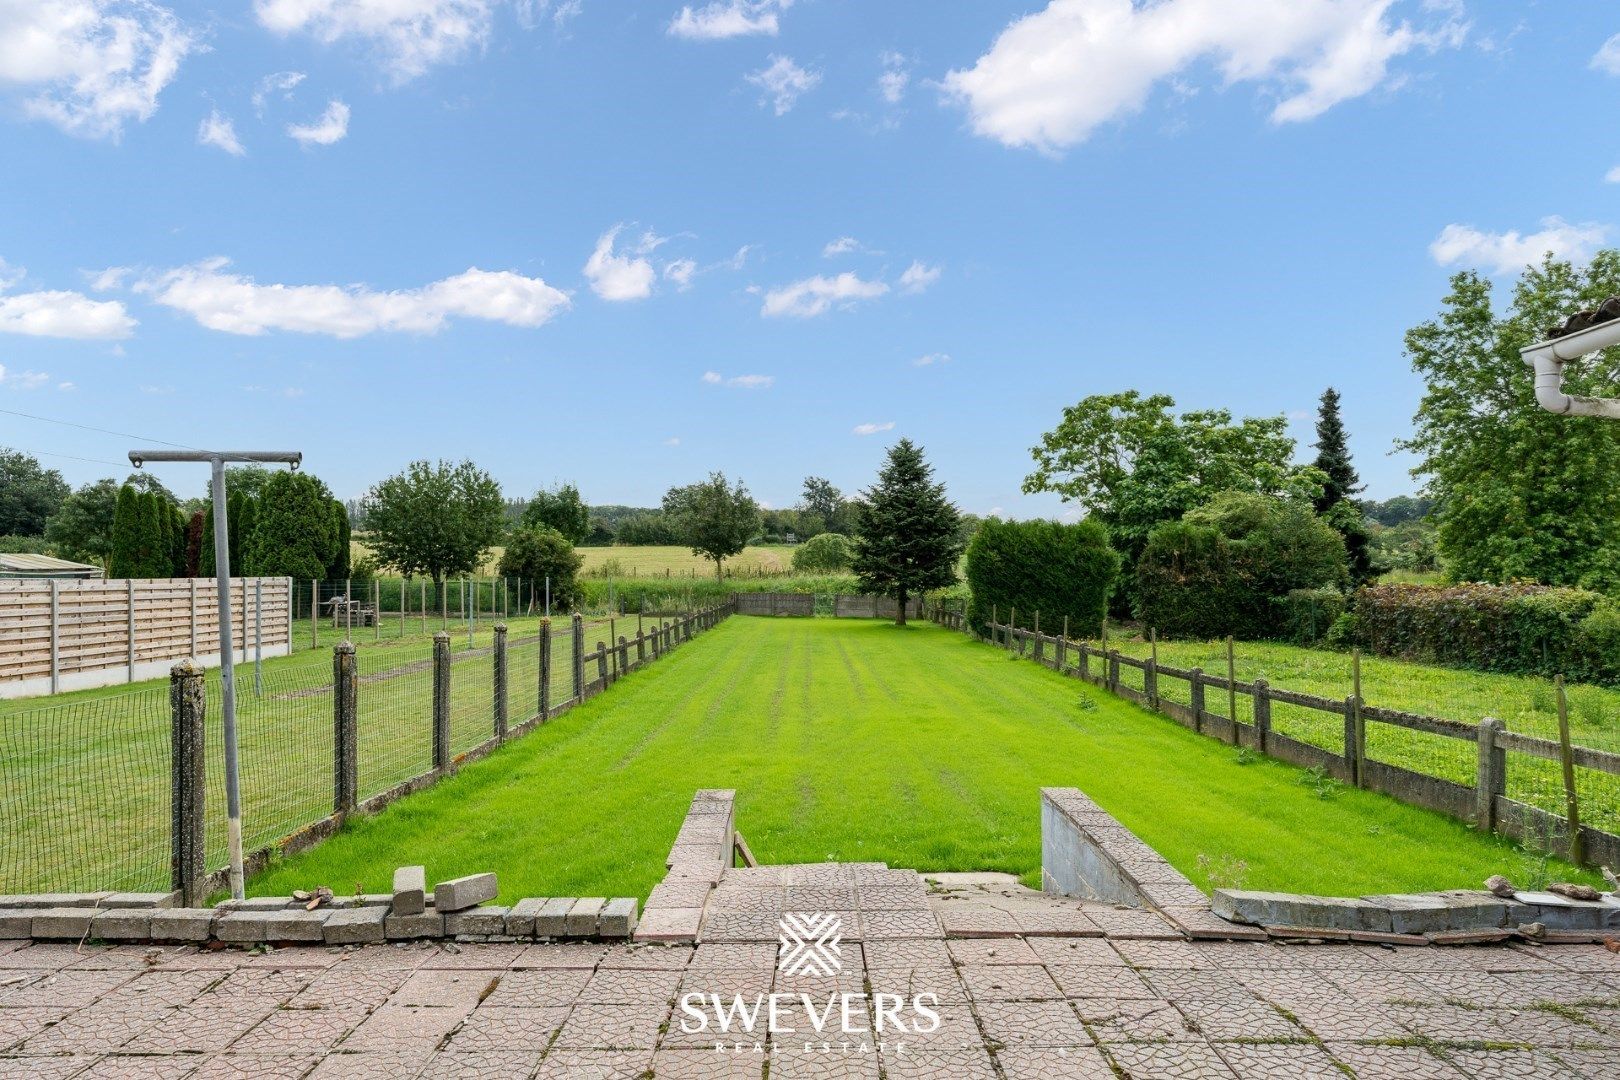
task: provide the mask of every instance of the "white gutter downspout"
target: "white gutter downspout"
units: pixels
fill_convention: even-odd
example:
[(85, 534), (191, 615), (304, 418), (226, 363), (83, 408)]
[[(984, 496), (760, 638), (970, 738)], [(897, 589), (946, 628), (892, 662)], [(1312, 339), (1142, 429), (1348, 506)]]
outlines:
[(1579, 332), (1537, 343), (1521, 350), (1522, 359), (1534, 370), (1536, 400), (1543, 409), (1557, 414), (1620, 419), (1620, 399), (1587, 397), (1566, 394), (1562, 387), (1563, 364), (1589, 354), (1620, 344), (1620, 319), (1615, 319)]

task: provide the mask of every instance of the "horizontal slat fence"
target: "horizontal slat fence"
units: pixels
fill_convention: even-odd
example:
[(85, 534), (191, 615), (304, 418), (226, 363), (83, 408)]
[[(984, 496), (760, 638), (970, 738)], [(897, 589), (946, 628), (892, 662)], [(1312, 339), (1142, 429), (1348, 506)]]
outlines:
[[(1352, 696), (1339, 700), (1271, 686), (1264, 679), (1236, 680), (1219, 673), (1178, 667), (992, 620), (986, 627), (987, 640), (1061, 673), (1077, 677), (1158, 712), (1203, 735), (1306, 768), (1318, 768), (1335, 779), (1473, 823), (1478, 827), (1589, 865), (1620, 865), (1620, 834), (1583, 823), (1578, 807), (1606, 822), (1616, 817), (1620, 754), (1507, 731), (1498, 719), (1486, 718), (1475, 724), (1373, 706)], [(963, 614), (937, 607), (928, 612), (936, 623), (967, 632)], [(1599, 805), (1575, 797), (1581, 787), (1601, 798)], [(1561, 766), (1574, 781), (1569, 783), (1558, 776)]]
[[(217, 586), (213, 579), (184, 579), (42, 580), (0, 580), (0, 698), (17, 698), (138, 681), (164, 675), (172, 661), (191, 656), (211, 667), (219, 662)], [(290, 652), (293, 592), (288, 578), (235, 578), (230, 584), (235, 652), (242, 661), (252, 657), (256, 644), (267, 657)]]

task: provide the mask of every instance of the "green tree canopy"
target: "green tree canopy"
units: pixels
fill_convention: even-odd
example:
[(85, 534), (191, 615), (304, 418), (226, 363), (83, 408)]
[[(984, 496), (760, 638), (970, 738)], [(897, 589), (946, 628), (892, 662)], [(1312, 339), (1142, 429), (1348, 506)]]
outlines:
[(521, 523), (528, 526), (547, 526), (558, 532), (575, 545), (584, 542), (592, 531), (589, 508), (585, 504), (576, 485), (567, 482), (550, 489), (541, 489), (536, 492), (520, 518)]
[(334, 499), (331, 508), (335, 541), (331, 559), (328, 565), (326, 575), (328, 580), (341, 581), (351, 578), (351, 532), (348, 509), (342, 501)]
[(1250, 417), (1235, 422), (1229, 410), (1219, 409), (1172, 414), (1174, 399), (1162, 394), (1144, 396), (1136, 391), (1092, 396), (1064, 409), (1061, 423), (1031, 450), (1037, 467), (1023, 482), (1025, 493), (1054, 492), (1080, 505), (1109, 528), (1115, 546), (1133, 565), (1155, 524), (1175, 519), (1226, 491), (1246, 491), (1264, 495), (1315, 498), (1325, 482), (1317, 468), (1292, 464), (1295, 443), (1286, 433), (1286, 417)]
[(1015, 522), (992, 517), (982, 522), (967, 547), (965, 566), (971, 597), (968, 621), (981, 632), (994, 614), (1005, 623), (1016, 610), (1017, 625), (1029, 628), (1038, 612), (1045, 632), (1059, 632), (1066, 623), (1072, 636), (1092, 636), (1099, 632), (1122, 561), (1111, 546), (1106, 528), (1092, 520), (1069, 525), (1043, 520)]
[(705, 481), (668, 490), (663, 500), (663, 513), (693, 552), (715, 562), (717, 579), (722, 576), (724, 560), (741, 553), (759, 526), (759, 507), (741, 480), (731, 486), (722, 472), (715, 472)]
[(114, 479), (108, 478), (82, 486), (63, 501), (47, 523), (45, 533), (47, 539), (67, 558), (93, 561), (109, 571), (114, 539), (114, 524), (120, 484)]
[[(1520, 348), (1541, 339), (1545, 328), (1620, 291), (1620, 251), (1600, 251), (1584, 269), (1550, 257), (1520, 275), (1504, 313), (1494, 310), (1491, 281), (1472, 271), (1454, 275), (1438, 316), (1406, 334), (1407, 357), (1427, 385), (1409, 438), (1399, 444), (1420, 457), (1414, 475), (1424, 478), (1438, 506), (1438, 544), (1449, 574), (1460, 581), (1502, 582), (1519, 579), (1548, 584), (1582, 585), (1609, 592), (1620, 585), (1620, 485), (1614, 481), (1620, 456), (1620, 424), (1599, 418), (1556, 416), (1536, 406), (1532, 373), (1519, 356)], [(1566, 386), (1572, 394), (1620, 396), (1620, 347), (1565, 366)]]
[(69, 495), (70, 489), (57, 470), (43, 468), (34, 456), (15, 450), (0, 447), (0, 535), (41, 536), (45, 534), (47, 522)]
[(555, 529), (542, 525), (518, 525), (509, 536), (497, 571), (504, 577), (513, 577), (532, 583), (538, 591), (549, 578), (551, 604), (560, 612), (574, 608), (578, 599), (577, 575), (584, 560), (567, 538)]
[(956, 583), (956, 562), (962, 551), (959, 510), (946, 498), (944, 485), (932, 482), (933, 471), (920, 448), (904, 437), (890, 449), (875, 484), (863, 492), (857, 507), (857, 544), (853, 568), (863, 590), (897, 599), (897, 624), (905, 625), (908, 598)]
[(504, 530), (504, 503), (498, 483), (486, 472), (467, 460), (460, 462), (418, 460), (374, 487), (365, 499), (371, 549), (379, 562), (407, 576), (426, 574), (435, 582), (435, 603), (439, 602), (446, 576), (476, 573), (487, 551), (499, 541)]
[[(307, 473), (290, 471), (274, 473), (264, 486), (259, 500), (245, 500), (238, 512), (245, 514), (246, 505), (256, 505), (256, 516), (251, 535), (240, 539), (243, 550), (242, 568), (231, 567), (233, 575), (289, 576), (302, 581), (323, 579), (337, 541), (331, 509), (332, 496), (325, 483)], [(231, 510), (229, 484), (227, 480), (227, 516)]]
[(847, 537), (835, 532), (825, 532), (812, 537), (794, 549), (792, 560), (793, 570), (809, 573), (832, 573), (848, 570), (853, 564), (855, 553), (854, 546)]
[(807, 536), (821, 530), (848, 535), (853, 531), (853, 514), (849, 501), (845, 499), (839, 489), (826, 479), (818, 476), (808, 476), (804, 482), (800, 506), (804, 515), (811, 519), (801, 522), (801, 528)]

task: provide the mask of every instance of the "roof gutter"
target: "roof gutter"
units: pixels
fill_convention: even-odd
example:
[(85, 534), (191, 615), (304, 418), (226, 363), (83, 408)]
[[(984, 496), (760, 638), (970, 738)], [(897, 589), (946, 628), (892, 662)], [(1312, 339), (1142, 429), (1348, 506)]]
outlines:
[(1595, 352), (1620, 344), (1620, 320), (1612, 320), (1574, 333), (1540, 342), (1520, 350), (1522, 358), (1534, 371), (1536, 400), (1543, 409), (1557, 414), (1620, 419), (1620, 399), (1587, 397), (1567, 394), (1563, 390), (1563, 367), (1565, 363)]

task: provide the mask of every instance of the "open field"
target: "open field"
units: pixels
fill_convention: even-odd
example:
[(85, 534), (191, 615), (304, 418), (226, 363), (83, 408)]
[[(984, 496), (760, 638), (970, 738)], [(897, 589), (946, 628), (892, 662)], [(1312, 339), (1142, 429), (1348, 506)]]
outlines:
[[(1335, 789), (1321, 795), (1305, 773), (1273, 761), (1241, 759), (1234, 751), (1103, 693), (928, 623), (902, 629), (881, 621), (733, 619), (669, 658), (439, 785), (350, 826), (316, 849), (277, 864), (249, 884), (253, 893), (273, 894), (324, 883), (340, 889), (386, 890), (397, 864), (424, 863), (432, 880), (489, 869), (500, 872), (503, 897), (581, 894), (644, 895), (663, 875), (663, 860), (696, 787), (736, 787), (738, 825), (762, 861), (878, 860), (920, 869), (1003, 870), (1037, 882), (1039, 861), (1038, 787), (1074, 784), (1089, 793), (1199, 884), (1209, 887), (1212, 867), (1225, 884), (1345, 894), (1471, 886), (1495, 872), (1524, 873), (1523, 857), (1511, 844), (1365, 790)], [(1591, 880), (1555, 863), (1553, 874)]]
[[(169, 860), (170, 713), (168, 679), (0, 704), (0, 892), (101, 888), (166, 888)], [(264, 662), (262, 691), (256, 690), (252, 664), (237, 667), (237, 691), (244, 822), (248, 850), (264, 845), (332, 811), (332, 659), (329, 647)], [(359, 718), (359, 786), (362, 799), (431, 768), (431, 638), (418, 636), (376, 645), (357, 639)], [(491, 734), (492, 629), (484, 621), (470, 638), (464, 627), (452, 636), (451, 752), (469, 750)], [(515, 724), (538, 711), (539, 619), (510, 619), (509, 647), (510, 716)], [(220, 680), (218, 670), (208, 672), (208, 865), (224, 864), (224, 799), (218, 728)], [(565, 619), (554, 622), (552, 700), (558, 704), (571, 697), (571, 635)], [(608, 637), (606, 620), (587, 622), (586, 648)], [(323, 632), (324, 644), (337, 644), (342, 633)], [(633, 618), (618, 622), (619, 632), (636, 630)]]
[[(694, 555), (687, 546), (639, 546), (579, 547), (578, 551), (584, 559), (583, 574), (599, 574), (606, 563), (616, 560), (618, 576), (663, 577), (667, 573), (673, 576), (714, 577), (714, 563)], [(760, 545), (747, 547), (739, 556), (725, 561), (726, 570), (742, 574), (773, 574), (790, 572), (794, 545)], [(504, 547), (491, 548), (479, 576), (495, 576)], [(371, 552), (362, 535), (351, 541), (351, 553), (354, 559)]]
[[(1362, 699), (1370, 705), (1475, 724), (1487, 716), (1501, 720), (1509, 731), (1557, 740), (1556, 691), (1550, 679), (1468, 671), (1365, 655), (1362, 659)], [(1235, 674), (1241, 682), (1263, 677), (1271, 686), (1341, 700), (1353, 695), (1350, 653), (1272, 643), (1239, 642), (1234, 645)], [(1475, 747), (1470, 743), (1370, 722), (1367, 733), (1369, 753), (1373, 758), (1472, 785), (1477, 767)], [(1583, 685), (1568, 687), (1571, 742), (1596, 749), (1620, 752), (1620, 690)], [(1565, 796), (1558, 764), (1514, 755), (1509, 763), (1508, 794), (1514, 798), (1561, 815)], [(1577, 769), (1583, 822), (1620, 833), (1620, 778)], [(1274, 705), (1273, 726), (1287, 734), (1338, 753), (1343, 749), (1343, 726), (1336, 717), (1290, 706)], [(1161, 663), (1224, 675), (1226, 670), (1225, 642), (1158, 642)], [(1147, 657), (1151, 648), (1139, 636), (1110, 634), (1109, 646), (1134, 657)], [(1252, 710), (1247, 696), (1238, 696), (1239, 719), (1248, 722)], [(1184, 695), (1185, 682), (1167, 680), (1165, 685)], [(1226, 699), (1211, 705), (1225, 713)]]

